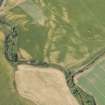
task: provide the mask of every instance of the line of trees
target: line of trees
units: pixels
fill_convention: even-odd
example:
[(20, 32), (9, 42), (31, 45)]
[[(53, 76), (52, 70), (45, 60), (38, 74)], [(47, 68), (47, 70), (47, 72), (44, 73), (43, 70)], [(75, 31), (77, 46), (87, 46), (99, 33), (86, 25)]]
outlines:
[(17, 62), (18, 61), (17, 50), (17, 36), (18, 36), (15, 26), (14, 26), (12, 27), (11, 28), (11, 29), (9, 33), (7, 33), (9, 34), (5, 36), (4, 50), (6, 58), (10, 61), (13, 62)]

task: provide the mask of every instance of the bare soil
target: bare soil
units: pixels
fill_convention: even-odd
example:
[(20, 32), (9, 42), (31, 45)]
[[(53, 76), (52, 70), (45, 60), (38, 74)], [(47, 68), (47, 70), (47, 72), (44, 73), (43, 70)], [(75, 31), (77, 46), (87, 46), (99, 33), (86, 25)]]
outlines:
[(36, 67), (29, 65), (23, 64), (18, 66), (18, 69), (15, 74), (15, 78), (17, 90), (18, 91), (20, 95), (29, 100), (34, 102), (35, 104), (36, 105), (79, 105), (75, 98), (73, 97), (68, 88), (65, 79), (64, 74), (58, 70), (53, 68), (44, 68)]

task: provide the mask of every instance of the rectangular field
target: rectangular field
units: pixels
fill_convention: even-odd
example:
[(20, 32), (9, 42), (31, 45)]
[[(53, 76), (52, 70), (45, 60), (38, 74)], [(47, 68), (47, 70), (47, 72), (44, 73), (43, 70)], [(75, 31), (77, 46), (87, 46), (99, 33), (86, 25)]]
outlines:
[(90, 68), (90, 72), (84, 74), (80, 77), (78, 81), (78, 85), (80, 86), (89, 93), (95, 97), (96, 101), (97, 104), (100, 105), (105, 105), (105, 60), (102, 61), (97, 64), (92, 68)]

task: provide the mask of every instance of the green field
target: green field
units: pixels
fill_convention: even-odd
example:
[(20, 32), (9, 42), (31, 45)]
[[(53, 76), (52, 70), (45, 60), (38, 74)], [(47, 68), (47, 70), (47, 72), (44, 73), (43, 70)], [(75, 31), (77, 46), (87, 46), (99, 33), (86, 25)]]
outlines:
[(13, 83), (13, 78), (14, 80), (13, 75), (13, 70), (12, 66), (8, 63), (3, 54), (3, 44), (1, 43), (2, 41), (0, 40), (0, 105), (32, 105), (31, 102), (29, 102), (18, 95), (18, 94), (14, 88)]
[[(34, 59), (39, 62), (45, 62), (52, 63), (64, 66), (65, 68), (66, 69), (77, 66), (79, 67), (84, 61), (86, 61), (103, 48), (105, 48), (105, 1), (103, 0), (24, 0), (26, 1), (21, 4), (20, 4), (15, 7), (12, 4), (8, 3), (7, 5), (9, 9), (9, 10), (6, 11), (5, 15), (7, 20), (16, 25), (18, 32), (19, 37), (18, 40), (18, 47), (26, 50), (33, 58)], [(12, 79), (13, 73), (13, 69), (7, 61), (4, 56), (3, 51), (3, 44), (0, 48), (0, 105), (32, 105), (26, 101), (17, 95), (17, 94), (12, 85), (13, 81), (13, 77)], [(84, 89), (95, 97), (98, 104), (100, 105), (104, 105), (105, 103), (104, 74), (104, 62), (100, 63), (93, 68), (92, 67), (92, 71), (85, 75), (81, 77), (79, 81), (79, 85), (83, 87)], [(6, 31), (4, 26), (0, 25), (0, 28), (4, 29), (4, 31)], [(0, 41), (0, 43), (4, 43), (2, 42)]]
[[(62, 65), (66, 67), (71, 67), (80, 64), (88, 58), (92, 56), (98, 51), (102, 48), (105, 47), (104, 45), (105, 37), (105, 20), (104, 7), (105, 1), (103, 0), (65, 0), (67, 1), (61, 0), (25, 0), (27, 1), (14, 8), (9, 12), (11, 13), (7, 13), (7, 17), (15, 23), (20, 27), (19, 32), (19, 46), (27, 51), (36, 59), (40, 62), (46, 61), (47, 62), (52, 63), (56, 63), (60, 65)], [(29, 8), (27, 11), (27, 7)]]
[(93, 67), (89, 69), (91, 71), (89, 72), (88, 72), (81, 76), (78, 81), (79, 86), (81, 86), (84, 90), (85, 88), (85, 91), (89, 93), (93, 96), (94, 96), (98, 105), (104, 105), (105, 103), (105, 59), (101, 61)]

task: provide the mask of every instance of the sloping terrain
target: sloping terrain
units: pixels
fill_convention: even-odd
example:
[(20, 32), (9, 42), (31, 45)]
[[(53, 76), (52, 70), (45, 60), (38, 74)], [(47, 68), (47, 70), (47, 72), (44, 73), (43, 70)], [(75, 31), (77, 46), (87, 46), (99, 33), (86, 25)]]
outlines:
[[(72, 69), (78, 70), (77, 68), (82, 66), (79, 66), (86, 63), (99, 51), (105, 48), (105, 43), (104, 45), (105, 39), (105, 1), (103, 0), (65, 0), (12, 0), (8, 0), (3, 8), (0, 8), (0, 17), (3, 16), (12, 24), (12, 23), (16, 25), (18, 32), (19, 37), (18, 38), (18, 47), (29, 53), (30, 57), (34, 60), (40, 63), (55, 64), (63, 66), (66, 70), (74, 70)], [(13, 85), (12, 79), (13, 72), (10, 70), (14, 70), (7, 61), (4, 56), (3, 43), (3, 39), (2, 41), (3, 35), (0, 35), (0, 70), (0, 92), (1, 98), (0, 102), (4, 105), (9, 105), (13, 104), (18, 105), (22, 105), (26, 104), (27, 105), (17, 94), (18, 93), (12, 92), (11, 86), (14, 90)], [(100, 77), (104, 78), (104, 73), (100, 69), (96, 69), (101, 66), (99, 65), (92, 71), (95, 71), (96, 75), (100, 76), (99, 77), (95, 76), (95, 80), (97, 80), (96, 87), (98, 87), (98, 89), (91, 88), (89, 87), (87, 92), (91, 93), (95, 98), (98, 103), (103, 105), (104, 103), (103, 99), (99, 97), (104, 97), (104, 90), (102, 95), (98, 91), (104, 87), (104, 83), (101, 83), (99, 79), (101, 79)], [(1, 31), (1, 28), (6, 35), (7, 31), (5, 26), (0, 24), (0, 29)], [(87, 84), (91, 85), (90, 81), (89, 84), (86, 76), (83, 80), (84, 83), (79, 86), (83, 87), (82, 86), (85, 82), (87, 87)], [(94, 76), (91, 73), (88, 78), (89, 80), (93, 79), (90, 75)], [(99, 87), (99, 85), (102, 86), (102, 87)], [(100, 96), (98, 95), (96, 94), (100, 94)], [(4, 97), (6, 97), (5, 99), (4, 101)], [(76, 69), (74, 68), (77, 67)], [(92, 93), (94, 92), (95, 94)]]
[(89, 58), (102, 48), (104, 47), (105, 35), (105, 29), (104, 31), (105, 26), (104, 21), (105, 21), (104, 10), (104, 6), (105, 2), (102, 0), (72, 0), (65, 0), (67, 1), (61, 0), (25, 0), (25, 1), (16, 6), (15, 8), (11, 9), (11, 11), (7, 12), (7, 17), (10, 21), (11, 20), (17, 24), (20, 28), (19, 39), (19, 46), (27, 51), (36, 59), (40, 62), (47, 61), (45, 62), (51, 63), (55, 63), (66, 67), (70, 67), (81, 64), (81, 63)]

